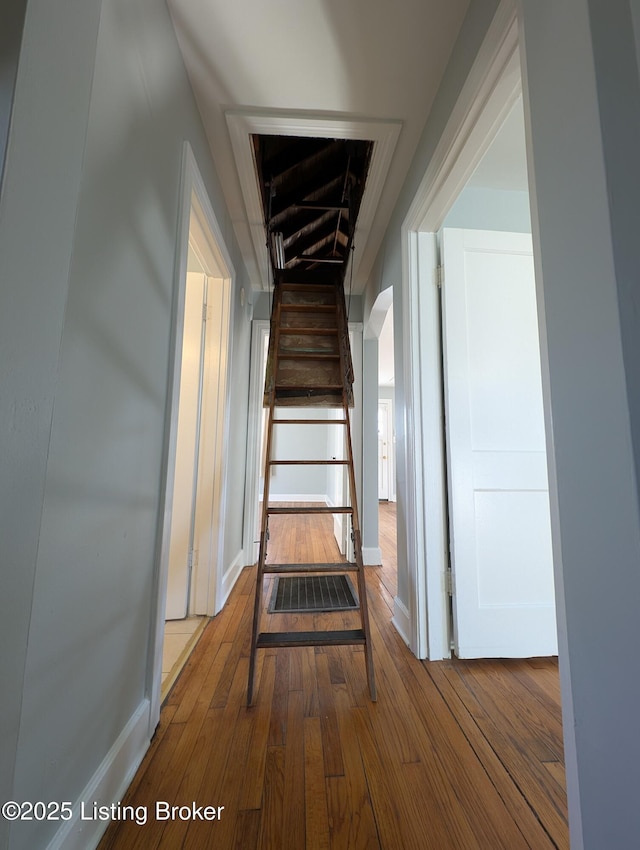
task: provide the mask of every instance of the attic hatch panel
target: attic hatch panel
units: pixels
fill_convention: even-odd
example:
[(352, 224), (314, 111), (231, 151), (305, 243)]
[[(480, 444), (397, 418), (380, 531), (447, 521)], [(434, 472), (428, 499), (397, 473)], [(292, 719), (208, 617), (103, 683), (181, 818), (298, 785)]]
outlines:
[(344, 278), (356, 222), (364, 191), (373, 149), (373, 141), (253, 134), (252, 138), (271, 264), (275, 275), (279, 269), (323, 272)]

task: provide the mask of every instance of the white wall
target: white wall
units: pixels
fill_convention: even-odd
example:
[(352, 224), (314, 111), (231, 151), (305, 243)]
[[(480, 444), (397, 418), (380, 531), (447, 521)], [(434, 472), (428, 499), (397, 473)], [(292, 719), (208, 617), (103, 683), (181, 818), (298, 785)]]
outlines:
[[(625, 850), (637, 844), (640, 824), (637, 790), (640, 785), (640, 760), (637, 709), (640, 698), (640, 622), (636, 613), (640, 592), (640, 445), (640, 330), (638, 326), (637, 287), (640, 264), (640, 171), (637, 154), (640, 144), (640, 90), (634, 28), (628, 3), (603, 4), (588, 0), (518, 0), (532, 191), (531, 217), (536, 254), (552, 503), (562, 694), (572, 848)], [(443, 115), (451, 109), (479, 43), (463, 32), (428, 123), (378, 259), (366, 301), (372, 305), (378, 292), (401, 280), (401, 224), (444, 126)], [(399, 597), (407, 593), (402, 551), (404, 471), (399, 469)], [(489, 4), (472, 3), (465, 24), (475, 16), (474, 34), (482, 38)], [(403, 372), (398, 361), (396, 390), (399, 456), (402, 442)], [(401, 335), (402, 292), (395, 306), (397, 340)]]
[(636, 46), (636, 58), (639, 64), (639, 72), (640, 70), (640, 0), (630, 0), (630, 6)]
[(2, 184), (3, 169), (9, 134), (10, 119), (13, 101), (19, 54), (26, 10), (26, 0), (4, 0), (2, 11), (2, 26), (0, 30), (0, 188)]
[(363, 457), (362, 474), (362, 493), (360, 506), (363, 555), (365, 563), (379, 563), (380, 559), (378, 551), (378, 494), (377, 427), (378, 347), (378, 338), (364, 338), (363, 343), (363, 364), (362, 409), (363, 424), (362, 431), (362, 453)]
[(478, 187), (465, 187), (444, 220), (444, 227), (530, 233), (531, 227), (528, 191), (490, 189)]
[(394, 320), (397, 477), (398, 577), (398, 598), (407, 608), (409, 601), (409, 580), (407, 568), (407, 548), (405, 514), (407, 485), (404, 459), (405, 445), (405, 425), (403, 413), (405, 399), (404, 386), (404, 361), (402, 347), (403, 330), (402, 325), (403, 308), (401, 227), (458, 96), (499, 3), (499, 0), (483, 0), (470, 3), (469, 8), (419, 142), (406, 179), (393, 212), (364, 297), (364, 322), (368, 323), (370, 312), (379, 294), (393, 285)]
[[(0, 383), (3, 389), (0, 410), (0, 522), (2, 589), (0, 596), (0, 673), (3, 683), (3, 697), (0, 703), (0, 797), (12, 799), (33, 591), (57, 370), (70, 261), (100, 7), (94, 2), (75, 10), (74, 29), (79, 43), (72, 56), (61, 48), (60, 24), (71, 19), (73, 2), (61, 3), (55, 10), (44, 2), (31, 4), (16, 87), (9, 148), (0, 203), (0, 285), (2, 293), (0, 316)], [(0, 846), (7, 847), (9, 823), (0, 819)], [(38, 234), (38, 250), (32, 250), (33, 234)], [(41, 155), (46, 138), (48, 157)]]
[[(86, 2), (30, 0), (16, 87), (12, 134), (0, 211), (0, 277), (3, 305), (0, 315), (0, 356), (3, 390), (0, 461), (2, 565), (2, 758), (0, 793), (3, 799), (76, 800), (149, 692), (149, 641), (156, 605), (158, 516), (161, 496), (181, 159), (184, 138), (190, 141), (239, 277), (232, 297), (235, 338), (229, 469), (227, 553), (241, 550), (242, 493), (244, 477), (249, 326), (237, 304), (237, 289), (248, 284), (165, 4), (154, 0), (90, 0)], [(1, 821), (0, 847), (44, 847), (59, 824), (36, 822), (11, 827)]]
[[(274, 502), (285, 498), (296, 501), (295, 496), (300, 496), (302, 501), (308, 501), (313, 496), (319, 496), (324, 501), (327, 497), (329, 489), (328, 485), (327, 466), (273, 466), (270, 481), (270, 497)], [(280, 460), (327, 459), (329, 428), (338, 426), (314, 425), (274, 427), (272, 449), (272, 458)], [(279, 415), (289, 418), (308, 419), (327, 419), (327, 409), (306, 408), (281, 408)]]
[(638, 486), (640, 465), (640, 322), (637, 304), (640, 273), (640, 165), (640, 87), (634, 34), (628, 3), (599, 4), (588, 0), (566, 0), (562, 4), (524, 0), (519, 4), (523, 82), (532, 187), (532, 213), (546, 409), (564, 729), (572, 848), (624, 850), (637, 845), (640, 832), (640, 739), (637, 720), (640, 697), (640, 618), (640, 515)]

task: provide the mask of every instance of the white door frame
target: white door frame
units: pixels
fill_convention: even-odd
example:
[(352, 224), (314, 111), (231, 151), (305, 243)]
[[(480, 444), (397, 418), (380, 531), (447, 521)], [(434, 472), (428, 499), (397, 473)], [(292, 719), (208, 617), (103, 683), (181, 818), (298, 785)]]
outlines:
[[(446, 475), (443, 428), (440, 326), (436, 268), (438, 264), (436, 233), (521, 92), (516, 9), (511, 0), (502, 0), (402, 225), (402, 311), (403, 333), (401, 339), (405, 400), (405, 440), (402, 448), (406, 473), (406, 535), (409, 588), (407, 635), (410, 647), (418, 658), (442, 659), (450, 656), (449, 614), (445, 578), (448, 561), (448, 533), (446, 525)], [(403, 622), (407, 616), (398, 600), (393, 618)]]
[(270, 320), (252, 320), (250, 368), (248, 421), (247, 432), (247, 456), (245, 478), (245, 508), (244, 512), (243, 547), (248, 564), (257, 563), (259, 544), (258, 514), (260, 495), (259, 483), (260, 479), (260, 440), (263, 418), (263, 398), (265, 367), (265, 346), (270, 330)]
[(215, 468), (220, 471), (214, 489), (212, 523), (218, 533), (212, 536), (211, 566), (206, 586), (206, 614), (215, 615), (222, 594), (225, 515), (226, 511), (227, 469), (224, 447), (228, 442), (230, 407), (229, 401), (232, 340), (231, 294), (235, 277), (235, 271), (219, 225), (210, 203), (206, 188), (190, 145), (185, 141), (183, 147), (172, 318), (170, 345), (171, 359), (165, 417), (165, 441), (161, 483), (162, 499), (159, 512), (157, 584), (155, 614), (151, 638), (152, 648), (148, 687), (151, 702), (150, 733), (155, 729), (160, 715), (160, 705), (165, 604), (169, 559), (169, 547), (177, 432), (179, 389), (182, 349), (187, 263), (191, 227), (206, 273), (222, 287), (223, 315), (220, 330), (219, 405), (224, 406), (221, 415), (222, 427), (218, 429), (215, 442)]

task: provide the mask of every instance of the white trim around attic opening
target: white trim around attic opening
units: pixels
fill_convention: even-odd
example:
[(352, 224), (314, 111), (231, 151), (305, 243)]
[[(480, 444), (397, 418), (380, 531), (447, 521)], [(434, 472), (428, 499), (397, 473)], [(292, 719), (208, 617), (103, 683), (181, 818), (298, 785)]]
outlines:
[(225, 113), (247, 215), (247, 223), (250, 232), (262, 289), (268, 289), (270, 269), (265, 239), (262, 203), (260, 198), (251, 135), (276, 135), (324, 138), (368, 140), (375, 142), (365, 190), (358, 217), (357, 229), (358, 237), (353, 260), (355, 277), (365, 248), (402, 125), (402, 121), (357, 118), (331, 113), (311, 113), (296, 111), (273, 112), (267, 111), (231, 110)]

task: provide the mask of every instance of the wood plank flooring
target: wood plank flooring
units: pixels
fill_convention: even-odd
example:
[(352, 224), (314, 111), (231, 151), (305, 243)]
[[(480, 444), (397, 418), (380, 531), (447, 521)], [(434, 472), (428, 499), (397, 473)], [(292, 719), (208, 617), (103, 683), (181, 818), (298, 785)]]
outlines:
[[(377, 704), (368, 699), (362, 648), (336, 647), (263, 650), (258, 654), (256, 703), (246, 708), (249, 637), (255, 568), (245, 568), (224, 610), (211, 621), (163, 706), (159, 728), (122, 804), (149, 807), (149, 820), (142, 827), (131, 821), (112, 822), (100, 845), (100, 850), (199, 848), (255, 850), (500, 850), (568, 848), (558, 676), (556, 660), (419, 662), (411, 655), (391, 623), (395, 578), (395, 506), (382, 504), (380, 518), (384, 565), (366, 569), (378, 692)], [(329, 516), (299, 518), (274, 517), (270, 558), (274, 560), (336, 560)], [(154, 808), (157, 800), (176, 805), (225, 806), (215, 821), (155, 819)], [(320, 615), (300, 615), (321, 623)]]

